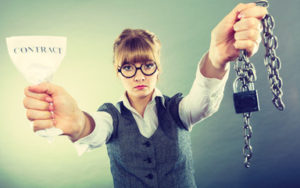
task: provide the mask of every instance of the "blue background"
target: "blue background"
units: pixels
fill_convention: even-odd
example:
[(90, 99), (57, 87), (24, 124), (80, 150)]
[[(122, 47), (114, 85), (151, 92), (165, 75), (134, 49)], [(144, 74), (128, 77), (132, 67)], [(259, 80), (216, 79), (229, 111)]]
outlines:
[[(105, 146), (78, 157), (72, 143), (65, 137), (59, 137), (51, 144), (33, 133), (29, 128), (22, 102), (23, 98), (23, 90), (28, 84), (14, 66), (9, 58), (5, 42), (6, 37), (18, 35), (51, 35), (66, 36), (68, 40), (67, 54), (54, 77), (53, 83), (63, 86), (76, 100), (81, 108), (86, 111), (95, 111), (99, 105), (107, 101), (114, 102), (119, 98), (124, 89), (115, 75), (112, 64), (112, 49), (113, 41), (124, 28), (140, 28), (147, 29), (157, 34), (162, 43), (162, 63), (163, 71), (158, 86), (164, 94), (172, 95), (178, 92), (188, 93), (194, 79), (197, 63), (209, 47), (210, 33), (216, 24), (235, 7), (238, 2), (250, 2), (233, 0), (149, 1), (140, 0), (122, 1), (104, 1), (88, 0), (84, 1), (68, 0), (37, 1), (31, 0), (24, 1), (18, 0), (7, 1), (1, 0), (0, 9), (0, 105), (0, 186), (9, 188), (62, 187), (84, 188), (93, 187), (112, 187), (112, 179)], [(280, 41), (277, 53), (282, 62), (281, 76), (283, 80), (283, 99), (286, 105), (286, 111), (280, 112), (274, 108), (271, 101), (272, 97), (263, 60), (265, 51), (262, 44), (258, 53), (251, 58), (256, 67), (258, 79), (256, 85), (260, 97), (261, 111), (252, 115), (253, 136), (251, 141), (254, 151), (251, 168), (245, 169), (243, 165), (242, 149), (243, 145), (243, 126), (242, 117), (234, 112), (232, 98), (232, 83), (236, 73), (232, 69), (225, 89), (224, 98), (219, 110), (215, 115), (196, 125), (191, 133), (196, 180), (198, 187), (208, 188), (215, 187), (248, 188), (258, 187), (269, 188), (293, 188), (300, 187), (300, 156), (299, 147), (300, 116), (299, 53), (299, 18), (300, 2), (296, 0), (271, 0), (269, 10), (276, 22), (275, 33)]]

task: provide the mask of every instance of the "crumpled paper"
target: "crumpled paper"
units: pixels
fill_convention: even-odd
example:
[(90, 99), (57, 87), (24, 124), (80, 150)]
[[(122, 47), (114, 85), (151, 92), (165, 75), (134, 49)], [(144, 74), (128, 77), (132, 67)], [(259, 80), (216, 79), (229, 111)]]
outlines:
[[(19, 71), (23, 74), (26, 79), (30, 84), (35, 85), (39, 84), (43, 82), (50, 82), (54, 74), (58, 68), (65, 55), (66, 51), (66, 37), (48, 36), (15, 36), (6, 38), (7, 45), (9, 54), (14, 64)], [(54, 141), (54, 137), (63, 134), (62, 130), (55, 127), (46, 129), (37, 131), (36, 132), (39, 136), (47, 138), (48, 142), (50, 143)], [(30, 126), (33, 128), (33, 124), (31, 122)]]

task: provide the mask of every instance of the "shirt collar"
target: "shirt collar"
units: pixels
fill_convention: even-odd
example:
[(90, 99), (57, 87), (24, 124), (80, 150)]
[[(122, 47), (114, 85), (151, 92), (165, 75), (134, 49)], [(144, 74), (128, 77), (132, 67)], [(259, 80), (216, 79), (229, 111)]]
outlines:
[[(155, 102), (155, 98), (157, 97), (161, 98), (162, 103), (165, 108), (165, 100), (161, 92), (158, 88), (154, 88), (154, 92), (151, 99), (148, 104)], [(123, 102), (124, 106), (128, 109), (133, 109), (129, 102), (128, 97), (127, 99), (126, 90), (120, 98), (119, 98), (118, 102)]]

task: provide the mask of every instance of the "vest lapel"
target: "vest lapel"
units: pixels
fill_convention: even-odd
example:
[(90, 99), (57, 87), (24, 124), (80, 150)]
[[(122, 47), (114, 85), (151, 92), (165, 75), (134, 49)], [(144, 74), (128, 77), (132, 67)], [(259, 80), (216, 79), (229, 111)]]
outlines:
[(173, 139), (174, 135), (178, 135), (176, 134), (174, 134), (174, 132), (176, 129), (172, 128), (173, 122), (174, 124), (172, 117), (167, 113), (167, 109), (163, 106), (162, 101), (160, 97), (156, 97), (157, 115), (158, 115), (159, 127), (161, 127), (161, 128), (163, 132), (168, 138)]

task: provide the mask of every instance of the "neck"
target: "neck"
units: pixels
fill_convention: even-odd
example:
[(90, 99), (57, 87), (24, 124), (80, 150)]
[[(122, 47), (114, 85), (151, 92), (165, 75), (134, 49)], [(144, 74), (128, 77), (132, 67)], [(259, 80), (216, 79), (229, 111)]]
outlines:
[(140, 97), (131, 96), (130, 97), (126, 91), (126, 94), (128, 99), (131, 106), (143, 117), (144, 117), (144, 112), (146, 108), (147, 105), (151, 99), (154, 92), (154, 89), (149, 95)]

